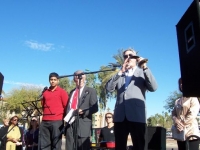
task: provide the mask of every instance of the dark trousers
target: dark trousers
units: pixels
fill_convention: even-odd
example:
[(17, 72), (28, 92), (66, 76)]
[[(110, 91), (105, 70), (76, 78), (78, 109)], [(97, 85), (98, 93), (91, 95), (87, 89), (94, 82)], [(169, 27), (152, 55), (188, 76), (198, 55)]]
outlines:
[[(68, 127), (66, 131), (66, 146), (65, 144), (66, 148), (64, 149), (69, 150), (73, 150), (74, 146), (75, 146), (74, 139), (74, 134), (77, 134), (72, 132), (74, 132), (72, 127), (71, 125), (69, 126)], [(77, 143), (77, 150), (89, 150), (90, 148), (90, 137), (82, 137), (78, 136)]]
[[(199, 150), (199, 140), (195, 140), (197, 139), (193, 140), (189, 140), (189, 150)], [(186, 141), (177, 141), (178, 149), (179, 150), (187, 150), (186, 143)]]
[(40, 126), (40, 150), (61, 150), (62, 140), (62, 136), (58, 136), (61, 135), (61, 131), (63, 127), (63, 121), (61, 120), (58, 121), (42, 121), (41, 125)]
[(137, 150), (145, 150), (146, 146), (145, 145), (145, 139), (146, 129), (146, 125), (145, 123), (131, 122), (126, 119), (122, 122), (115, 122), (114, 126), (115, 140), (115, 150), (126, 150), (127, 146), (127, 142), (128, 134), (130, 133), (132, 140), (134, 149)]

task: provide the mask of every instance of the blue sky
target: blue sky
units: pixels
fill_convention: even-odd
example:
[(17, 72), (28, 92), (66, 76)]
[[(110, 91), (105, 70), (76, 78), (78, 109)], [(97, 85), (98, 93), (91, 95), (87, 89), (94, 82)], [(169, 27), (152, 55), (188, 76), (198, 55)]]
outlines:
[[(176, 25), (193, 0), (148, 0), (144, 1), (138, 0), (62, 0), (58, 1), (52, 0), (16, 0), (0, 1), (0, 52), (1, 58), (0, 71), (4, 76), (4, 83), (3, 88), (5, 92), (9, 92), (13, 88), (25, 85), (48, 86), (48, 76), (50, 72), (56, 72), (60, 75), (69, 75), (78, 69), (94, 71), (98, 71), (102, 65), (107, 65), (111, 62), (115, 61), (112, 56), (117, 53), (119, 49), (124, 49), (131, 47), (138, 51), (138, 55), (149, 59), (148, 66), (153, 73), (158, 83), (158, 91), (151, 93), (147, 92), (147, 117), (166, 110), (163, 108), (165, 101), (171, 93), (177, 89), (177, 81), (180, 76), (180, 70), (176, 29)], [(108, 107), (114, 109), (115, 100), (108, 101)]]

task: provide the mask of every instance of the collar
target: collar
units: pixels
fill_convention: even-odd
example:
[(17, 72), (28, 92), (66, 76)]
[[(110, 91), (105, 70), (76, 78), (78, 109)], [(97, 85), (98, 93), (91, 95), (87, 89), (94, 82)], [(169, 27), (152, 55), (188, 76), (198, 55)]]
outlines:
[(128, 69), (125, 73), (126, 76), (132, 76), (134, 73), (137, 67), (136, 65), (135, 67)]
[(52, 90), (49, 86), (48, 91), (54, 91), (58, 90), (59, 86), (56, 86), (56, 88)]
[[(85, 85), (79, 89), (80, 91), (81, 94), (83, 90), (84, 89)], [(78, 89), (77, 86), (75, 90)]]

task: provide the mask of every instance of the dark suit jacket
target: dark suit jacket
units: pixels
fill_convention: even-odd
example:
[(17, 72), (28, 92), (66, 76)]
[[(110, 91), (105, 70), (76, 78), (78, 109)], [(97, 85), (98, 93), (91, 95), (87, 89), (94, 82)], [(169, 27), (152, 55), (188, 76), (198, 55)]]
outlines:
[(136, 69), (126, 90), (125, 89), (125, 75), (123, 75), (119, 76), (118, 74), (114, 75), (106, 84), (106, 89), (110, 92), (114, 92), (112, 91), (117, 90), (117, 100), (115, 105), (114, 116), (114, 122), (123, 122), (125, 118), (126, 117), (128, 121), (135, 122), (146, 123), (146, 100), (145, 93), (147, 90), (152, 92), (156, 90), (157, 88), (157, 84), (155, 79), (153, 75), (150, 70), (151, 69), (146, 69), (144, 72), (141, 68), (136, 68)]
[[(81, 137), (89, 137), (91, 135), (92, 121), (92, 114), (96, 113), (98, 111), (98, 107), (97, 94), (95, 89), (88, 87), (85, 86), (83, 89), (82, 94), (81, 92), (80, 98), (78, 104), (79, 102), (80, 109), (85, 110), (83, 109), (89, 109), (85, 111), (84, 112), (84, 114), (79, 116), (79, 127), (77, 128), (78, 134)], [(71, 99), (72, 94), (75, 89), (70, 92), (70, 99)], [(70, 100), (68, 102), (67, 108), (69, 109), (70, 104)], [(85, 99), (83, 99), (84, 95), (87, 93), (88, 91), (88, 93), (85, 97)]]
[(4, 134), (5, 136), (8, 130), (8, 127), (3, 126), (2, 128), (1, 126), (0, 133), (0, 142), (1, 140), (0, 150), (6, 150), (6, 142), (7, 140), (6, 135), (3, 139)]

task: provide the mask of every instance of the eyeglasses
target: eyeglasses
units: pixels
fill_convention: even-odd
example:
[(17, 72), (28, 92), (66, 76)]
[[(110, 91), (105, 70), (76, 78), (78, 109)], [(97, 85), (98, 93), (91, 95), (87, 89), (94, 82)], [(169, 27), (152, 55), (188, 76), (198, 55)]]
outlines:
[(36, 120), (31, 120), (31, 122), (36, 122)]
[(18, 121), (18, 119), (14, 119), (13, 121)]
[(125, 55), (123, 56), (125, 60), (126, 59), (129, 57), (131, 59), (136, 59), (140, 57), (136, 56), (135, 56), (131, 54), (127, 54), (129, 55)]
[(104, 118), (108, 119), (109, 117), (109, 119), (113, 117), (111, 117), (109, 116)]

